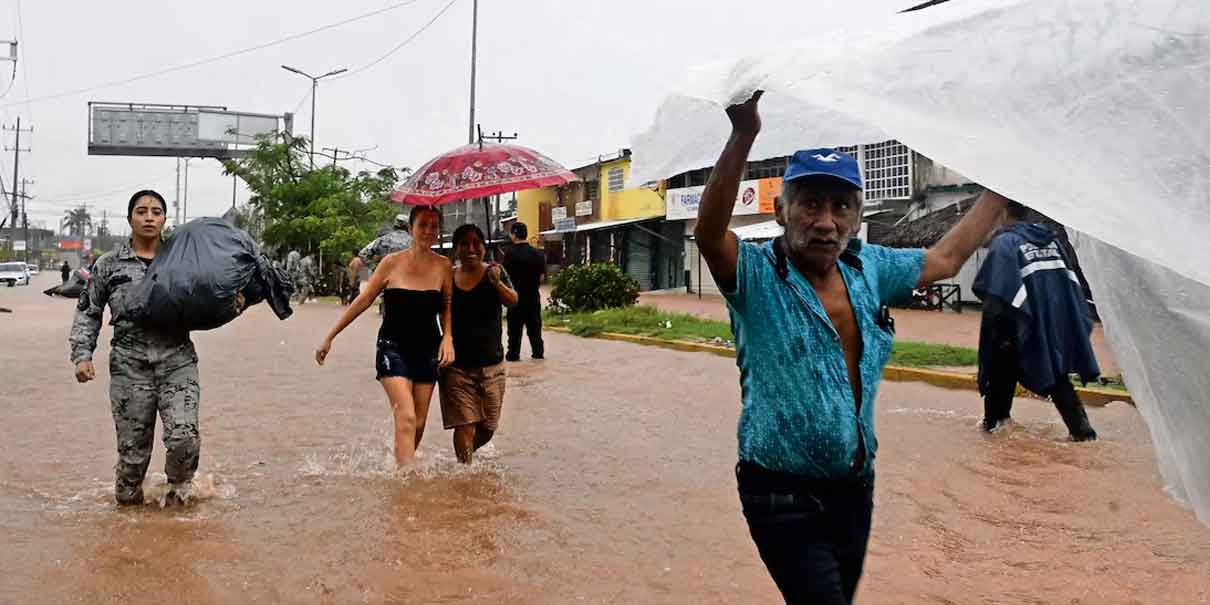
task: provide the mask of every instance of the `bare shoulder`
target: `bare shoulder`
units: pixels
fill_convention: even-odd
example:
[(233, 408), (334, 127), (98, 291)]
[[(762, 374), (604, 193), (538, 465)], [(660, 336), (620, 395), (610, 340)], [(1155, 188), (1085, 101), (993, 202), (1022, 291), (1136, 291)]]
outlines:
[(432, 265), (431, 264), (432, 269), (435, 273), (440, 275), (444, 278), (452, 278), (454, 270), (454, 266), (453, 262), (450, 258), (440, 255), (435, 255), (436, 258), (431, 259)]
[(379, 264), (384, 270), (389, 271), (397, 270), (407, 264), (408, 256), (408, 250), (394, 252), (383, 256)]

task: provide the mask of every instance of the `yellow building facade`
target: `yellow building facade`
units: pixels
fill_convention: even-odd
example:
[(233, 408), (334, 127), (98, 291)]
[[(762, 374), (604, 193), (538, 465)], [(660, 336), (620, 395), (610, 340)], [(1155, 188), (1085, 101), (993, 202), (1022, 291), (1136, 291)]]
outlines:
[[(631, 162), (628, 150), (624, 150), (617, 158), (599, 162), (574, 169), (584, 181), (563, 186), (529, 190), (517, 192), (517, 220), (528, 225), (531, 244), (537, 246), (543, 245), (539, 233), (553, 229), (555, 219), (573, 217), (578, 226), (600, 222), (665, 216), (665, 204), (663, 184), (656, 186), (627, 187)], [(591, 203), (591, 212), (584, 212), (587, 203)]]

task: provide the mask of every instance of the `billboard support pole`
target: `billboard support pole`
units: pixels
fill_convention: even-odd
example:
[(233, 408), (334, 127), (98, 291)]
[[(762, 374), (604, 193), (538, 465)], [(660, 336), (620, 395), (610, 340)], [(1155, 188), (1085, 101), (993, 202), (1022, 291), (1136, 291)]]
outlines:
[(183, 209), (184, 219), (187, 224), (188, 220), (188, 190), (189, 168), (189, 162), (191, 158), (185, 158), (184, 165), (185, 165), (184, 180), (184, 186)]
[(176, 226), (179, 226), (181, 222), (180, 202), (181, 196), (180, 190), (181, 180), (181, 174), (180, 170), (181, 166), (181, 158), (177, 156), (176, 163), (176, 179), (174, 203), (175, 219)]

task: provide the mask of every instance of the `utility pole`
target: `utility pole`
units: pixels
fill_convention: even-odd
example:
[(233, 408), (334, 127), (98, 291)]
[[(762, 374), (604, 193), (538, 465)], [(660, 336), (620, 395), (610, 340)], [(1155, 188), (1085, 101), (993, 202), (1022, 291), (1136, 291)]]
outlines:
[[(487, 135), (483, 134), (481, 126), (477, 126), (478, 134), (478, 141), (481, 150), (485, 140), (490, 140), (499, 143), (509, 140), (515, 140), (519, 138), (518, 134), (515, 132), (510, 136), (503, 135), (502, 131), (496, 131)], [(484, 197), (483, 202), (485, 215), (486, 229), (486, 236), (489, 242), (492, 238), (493, 231), (492, 227), (491, 210), (488, 198)]]
[[(341, 160), (348, 160), (354, 158), (348, 150), (343, 150), (337, 147), (323, 147), (320, 152), (330, 152), (330, 155), (326, 156), (332, 158), (332, 166), (333, 168), (337, 167), (337, 162)], [(341, 151), (345, 153), (347, 157), (341, 158), (340, 156)], [(325, 154), (321, 153), (321, 156)]]
[(475, 110), (477, 44), (477, 26), (478, 0), (474, 0), (473, 5), (472, 28), (471, 66), (470, 81), (470, 104), (468, 130), (468, 144), (474, 144), (476, 132)]
[(21, 208), (23, 224), (23, 238), (25, 242), (25, 246), (23, 258), (24, 262), (28, 263), (29, 259), (29, 254), (31, 246), (31, 241), (29, 235), (29, 225), (28, 216), (26, 208), (26, 201), (31, 198), (26, 193), (26, 185), (35, 183), (30, 179), (21, 179)]
[(21, 129), (20, 119), (19, 115), (16, 120), (16, 127), (10, 128), (4, 125), (3, 130), (15, 132), (15, 140), (14, 147), (4, 149), (14, 151), (14, 162), (12, 186), (10, 236), (9, 248), (11, 253), (12, 250), (17, 220), (18, 204), (18, 187), (20, 186), (19, 175), (19, 160), (21, 152), (30, 152), (29, 148), (21, 148), (20, 143), (20, 136), (22, 132), (32, 132), (33, 128)]
[[(476, 142), (476, 123), (475, 119), (476, 99), (477, 61), (477, 28), (478, 0), (473, 0), (472, 34), (469, 106), (468, 131), (468, 145)], [(457, 204), (465, 211), (468, 221), (470, 221), (473, 200), (466, 200)]]

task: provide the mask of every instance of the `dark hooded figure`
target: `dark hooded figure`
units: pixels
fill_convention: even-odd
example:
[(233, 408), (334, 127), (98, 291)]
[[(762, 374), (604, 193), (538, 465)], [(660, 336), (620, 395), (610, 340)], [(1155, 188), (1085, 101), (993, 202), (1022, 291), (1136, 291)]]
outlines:
[(1017, 383), (1032, 391), (1051, 398), (1075, 441), (1096, 440), (1096, 434), (1069, 378), (1074, 373), (1086, 383), (1097, 378), (1100, 372), (1091, 346), (1090, 335), (1093, 325), (1089, 305), (1079, 281), (1054, 233), (1042, 225), (1024, 222), (1028, 209), (1014, 201), (1005, 207), (1004, 226), (995, 234), (988, 247), (989, 253), (976, 278), (973, 290), (984, 303), (979, 344), (979, 386), (985, 405), (983, 428), (990, 432), (1009, 418)]

